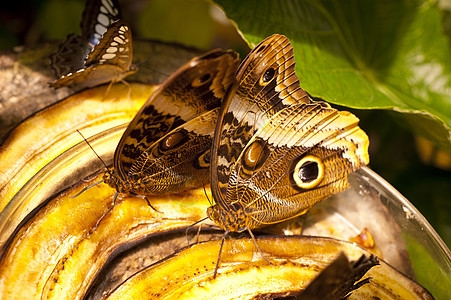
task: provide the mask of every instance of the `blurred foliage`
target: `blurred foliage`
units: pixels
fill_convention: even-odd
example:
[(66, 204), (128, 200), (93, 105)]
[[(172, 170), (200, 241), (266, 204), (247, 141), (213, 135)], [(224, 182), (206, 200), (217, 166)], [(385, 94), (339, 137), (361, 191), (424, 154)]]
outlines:
[[(44, 2), (41, 8), (37, 13), (36, 26), (42, 28), (42, 36), (46, 39), (62, 39), (70, 33), (80, 33), (80, 26), (81, 16), (84, 9), (84, 1), (74, 0), (67, 0), (63, 1), (59, 0), (49, 0)], [(72, 12), (69, 14), (63, 13), (63, 12)]]
[(423, 163), (420, 159), (416, 144), (416, 139), (407, 128), (400, 113), (377, 110), (350, 110), (361, 119), (360, 126), (368, 133), (370, 140), (370, 167), (410, 200), (432, 225), (447, 245), (451, 248), (451, 172), (438, 168), (433, 165)]
[[(209, 13), (210, 4), (204, 1), (188, 0), (173, 0), (169, 6), (167, 0), (153, 0), (148, 3), (139, 19), (138, 34), (145, 38), (154, 38), (167, 41), (176, 41), (189, 46), (196, 46), (202, 48), (209, 48), (213, 35), (214, 22)], [(162, 13), (155, 14), (156, 10)]]
[[(371, 167), (407, 197), (427, 218), (450, 247), (451, 243), (451, 172), (422, 163), (417, 153), (414, 136), (411, 129), (428, 137), (436, 143), (447, 148), (451, 118), (450, 90), (451, 86), (450, 45), (451, 20), (449, 13), (441, 10), (431, 1), (394, 1), (390, 0), (374, 2), (353, 0), (341, 1), (245, 1), (217, 0), (250, 43), (254, 44), (273, 33), (285, 33), (294, 44), (297, 64), (297, 72), (305, 89), (311, 94), (333, 102), (361, 108), (393, 108), (397, 111), (423, 111), (422, 115), (414, 114), (406, 115), (398, 112), (378, 110), (352, 110), (361, 120), (361, 126), (370, 136), (370, 149)], [(244, 57), (248, 48), (232, 25), (226, 21), (221, 11), (210, 2), (199, 0), (119, 0), (124, 18), (132, 25), (134, 38), (152, 38), (206, 49), (218, 47), (237, 49)], [(0, 50), (23, 44), (30, 46), (49, 39), (63, 39), (68, 33), (80, 33), (79, 25), (85, 0), (26, 0), (22, 1), (9, 1), (0, 12)], [(419, 53), (423, 55), (424, 61), (414, 64)], [(429, 68), (423, 67), (434, 63), (442, 68)], [(442, 83), (442, 89), (433, 89)]]
[[(421, 243), (411, 237), (404, 237), (407, 244), (408, 250), (410, 257), (414, 259), (415, 262), (413, 266), (418, 282), (427, 282), (432, 284), (426, 289), (432, 293), (435, 298), (433, 299), (449, 299), (449, 288), (451, 285), (451, 278), (443, 269), (444, 266), (438, 265), (436, 261), (434, 261), (428, 253), (428, 249)], [(424, 272), (424, 270), (428, 270), (430, 272)], [(433, 284), (434, 283), (440, 283), (438, 284)]]

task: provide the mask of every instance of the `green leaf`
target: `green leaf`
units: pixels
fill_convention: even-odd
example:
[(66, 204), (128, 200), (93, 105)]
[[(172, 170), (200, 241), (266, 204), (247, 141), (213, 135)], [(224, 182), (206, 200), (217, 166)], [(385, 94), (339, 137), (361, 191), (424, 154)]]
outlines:
[(406, 235), (404, 239), (407, 245), (408, 253), (418, 281), (433, 295), (435, 299), (449, 299), (449, 292), (451, 288), (451, 275), (447, 271), (446, 262), (443, 262), (444, 256), (440, 256), (434, 252), (435, 257), (431, 255), (431, 252), (424, 243), (421, 243), (416, 239)]
[(294, 46), (297, 72), (303, 88), (314, 96), (323, 98), (330, 102), (360, 109), (390, 109), (401, 113), (414, 132), (426, 137), (442, 148), (451, 150), (451, 68), (450, 43), (442, 28), (441, 10), (432, 1), (392, 0), (368, 1), (354, 0), (330, 1), (310, 0), (305, 1), (289, 0), (274, 1), (268, 0), (241, 1), (237, 0), (216, 0), (252, 47), (275, 32), (286, 35)]

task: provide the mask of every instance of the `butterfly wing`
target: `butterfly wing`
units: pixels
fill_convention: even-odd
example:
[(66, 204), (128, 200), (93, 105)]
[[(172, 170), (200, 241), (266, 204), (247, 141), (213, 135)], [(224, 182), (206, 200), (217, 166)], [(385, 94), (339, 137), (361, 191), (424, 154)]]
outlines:
[(255, 47), (239, 67), (236, 84), (227, 95), (218, 120), (212, 152), (212, 192), (217, 204), (225, 211), (244, 211), (246, 226), (251, 229), (290, 218), (303, 213), (320, 200), (347, 187), (346, 175), (368, 162), (368, 137), (357, 125), (358, 119), (350, 113), (337, 111), (324, 102), (313, 102), (300, 87), (299, 80), (295, 73), (295, 66), (292, 47), (287, 38), (281, 35), (273, 35)]
[(353, 115), (347, 112), (340, 112), (332, 108), (327, 108), (317, 104), (297, 104), (284, 109), (270, 120), (267, 125), (255, 134), (237, 159), (237, 163), (232, 170), (231, 178), (236, 178), (229, 186), (229, 201), (239, 201), (247, 214), (253, 221), (249, 223), (261, 226), (278, 222), (304, 213), (319, 201), (348, 187), (347, 175), (364, 165), (368, 164), (368, 139), (366, 135), (357, 125), (359, 120)]
[[(125, 22), (120, 20), (121, 15), (117, 1), (113, 0), (88, 0), (82, 17), (81, 27), (82, 31), (81, 36), (73, 34), (69, 35), (58, 48), (56, 52), (50, 56), (50, 63), (53, 70), (58, 79), (49, 85), (56, 88), (66, 86), (75, 86), (79, 88), (84, 88), (91, 87), (111, 81), (118, 81), (136, 71), (132, 66), (132, 43), (130, 30), (128, 26)], [(100, 67), (101, 64), (108, 65)]]
[(89, 44), (91, 49), (98, 44), (104, 34), (110, 26), (115, 20), (122, 19), (120, 11), (119, 5), (116, 0), (86, 0), (85, 10), (83, 12), (81, 24), (81, 36), (84, 41)]
[(58, 79), (48, 85), (52, 86), (50, 87), (58, 88), (70, 86), (71, 87), (76, 87), (77, 89), (81, 89), (94, 87), (108, 82), (114, 82), (119, 81), (129, 75), (134, 73), (138, 69), (131, 68), (130, 70), (126, 71), (114, 65), (105, 64), (103, 65), (93, 65), (86, 68), (81, 69), (75, 72), (64, 75)]
[(253, 49), (241, 64), (237, 72), (237, 80), (228, 93), (223, 104), (217, 125), (212, 156), (213, 165), (212, 172), (212, 179), (215, 189), (212, 191), (216, 199), (225, 199), (232, 166), (237, 160), (247, 143), (258, 130), (266, 125), (267, 121), (278, 111), (288, 106), (298, 102), (310, 103), (311, 101), (307, 94), (301, 89), (295, 71), (293, 48), (286, 37), (279, 35), (273, 35), (263, 41)]
[(111, 25), (100, 41), (89, 54), (85, 60), (85, 64), (82, 68), (62, 76), (50, 85), (57, 88), (64, 86), (76, 86), (79, 88), (84, 88), (91, 87), (111, 81), (118, 81), (127, 76), (137, 71), (132, 65), (132, 47), (131, 34), (128, 26), (124, 21), (118, 20)]
[[(155, 174), (155, 170), (151, 171), (141, 172), (142, 169), (150, 170), (156, 166), (158, 161), (166, 162), (177, 160), (178, 164), (182, 164), (186, 161), (191, 161), (204, 151), (200, 149), (184, 154), (177, 146), (183, 145), (183, 151), (195, 146), (193, 141), (200, 138), (190, 137), (185, 132), (197, 134), (195, 130), (190, 130), (182, 126), (199, 126), (199, 131), (211, 133), (198, 135), (208, 136), (209, 143), (202, 142), (203, 148), (210, 149), (211, 141), (211, 136), (214, 131), (214, 124), (211, 120), (213, 115), (204, 114), (217, 108), (226, 91), (233, 81), (238, 62), (237, 54), (232, 51), (213, 50), (199, 57), (194, 58), (171, 75), (148, 100), (130, 123), (119, 143), (114, 156), (114, 168), (121, 180), (139, 182), (145, 181)], [(171, 167), (162, 166), (157, 173), (169, 176)], [(200, 121), (187, 122), (202, 116), (210, 121), (204, 121), (202, 127)], [(183, 135), (173, 133), (178, 130), (183, 130)], [(195, 177), (196, 173), (191, 173), (190, 177)], [(202, 129), (206, 125), (209, 129)], [(158, 149), (163, 150), (158, 153)], [(160, 157), (164, 155), (164, 160)]]
[(80, 69), (84, 68), (84, 59), (91, 49), (84, 42), (81, 37), (75, 34), (69, 34), (66, 38), (58, 47), (56, 51), (49, 56), (50, 61), (50, 65), (56, 77), (60, 77), (69, 73), (74, 72)]
[(107, 64), (116, 66), (125, 71), (130, 69), (132, 61), (132, 56), (133, 50), (131, 32), (129, 27), (124, 20), (118, 20), (111, 24), (98, 43), (88, 55), (85, 60), (85, 65), (88, 67), (97, 64)]
[(129, 182), (138, 182), (141, 184), (136, 185), (132, 192), (143, 195), (178, 192), (209, 183), (210, 150), (212, 142), (214, 130), (218, 115), (219, 107), (217, 107), (200, 115), (177, 127), (157, 141), (137, 158), (131, 167), (129, 173)]

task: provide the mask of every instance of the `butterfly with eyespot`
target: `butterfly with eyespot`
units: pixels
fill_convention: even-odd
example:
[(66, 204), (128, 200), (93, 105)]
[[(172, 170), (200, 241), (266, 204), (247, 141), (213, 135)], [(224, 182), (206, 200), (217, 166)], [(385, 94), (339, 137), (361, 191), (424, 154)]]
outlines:
[(67, 86), (81, 88), (87, 88), (106, 83), (120, 81), (127, 76), (134, 73), (137, 69), (132, 63), (132, 40), (130, 28), (121, 18), (119, 7), (117, 2), (113, 0), (88, 0), (83, 15), (81, 25), (81, 35), (70, 34), (60, 45), (55, 53), (50, 56), (50, 63), (53, 70), (58, 79), (49, 85), (56, 88)]
[(338, 111), (325, 102), (313, 101), (301, 87), (295, 71), (293, 48), (288, 39), (283, 35), (275, 34), (264, 40), (251, 51), (238, 68), (235, 84), (230, 88), (222, 104), (214, 136), (211, 164), (211, 188), (215, 204), (208, 209), (207, 216), (225, 231), (223, 239), (230, 232), (241, 232), (247, 230), (252, 235), (251, 230), (289, 219), (304, 214), (314, 205), (323, 199), (348, 187), (347, 175), (369, 163), (368, 148), (369, 143), (367, 135), (357, 126), (359, 119), (347, 111)]
[(233, 51), (212, 50), (203, 55), (192, 59), (170, 76), (146, 102), (130, 123), (121, 138), (114, 154), (113, 169), (105, 172), (103, 181), (117, 190), (116, 198), (119, 192), (141, 196), (180, 192), (207, 184), (209, 180), (210, 149), (221, 100), (229, 86), (233, 83), (235, 71), (238, 65), (238, 55)]

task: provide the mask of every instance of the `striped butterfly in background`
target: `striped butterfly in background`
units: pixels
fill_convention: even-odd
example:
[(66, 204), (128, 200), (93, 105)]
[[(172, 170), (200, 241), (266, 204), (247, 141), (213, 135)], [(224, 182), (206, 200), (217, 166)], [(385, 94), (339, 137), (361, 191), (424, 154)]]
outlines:
[(67, 86), (79, 88), (87, 88), (109, 82), (113, 83), (121, 80), (132, 73), (136, 72), (136, 67), (132, 65), (132, 56), (133, 50), (131, 32), (129, 26), (122, 20), (118, 4), (115, 0), (88, 0), (82, 17), (81, 26), (81, 35), (70, 34), (60, 45), (55, 53), (50, 56), (50, 63), (53, 71), (58, 79), (49, 85), (56, 88)]
[(209, 183), (210, 151), (215, 127), (221, 102), (228, 88), (234, 81), (234, 75), (239, 62), (238, 55), (233, 51), (212, 50), (203, 55), (192, 59), (172, 74), (146, 102), (130, 123), (121, 138), (115, 151), (113, 163), (113, 170), (106, 170), (103, 181), (117, 190), (114, 200), (120, 192), (140, 196), (147, 200), (146, 195), (154, 195), (180, 192), (192, 188), (201, 186)]
[(121, 14), (119, 5), (116, 0), (87, 0), (82, 16), (82, 20), (80, 25), (81, 29), (81, 36), (83, 40), (88, 42), (90, 47), (92, 48), (99, 43), (103, 35), (114, 21), (121, 19), (123, 19)]
[(312, 100), (301, 87), (295, 71), (293, 48), (288, 39), (282, 35), (276, 34), (267, 38), (254, 48), (242, 62), (238, 69), (235, 82), (229, 90), (223, 101), (213, 141), (211, 158), (211, 187), (215, 204), (208, 209), (207, 216), (225, 231), (223, 239), (230, 232), (241, 232), (247, 230), (253, 238), (251, 230), (280, 222), (304, 214), (315, 204), (331, 195), (342, 191), (348, 187), (347, 175), (369, 163), (368, 147), (369, 143), (367, 135), (358, 126), (359, 119), (347, 111), (338, 111), (325, 102)]

